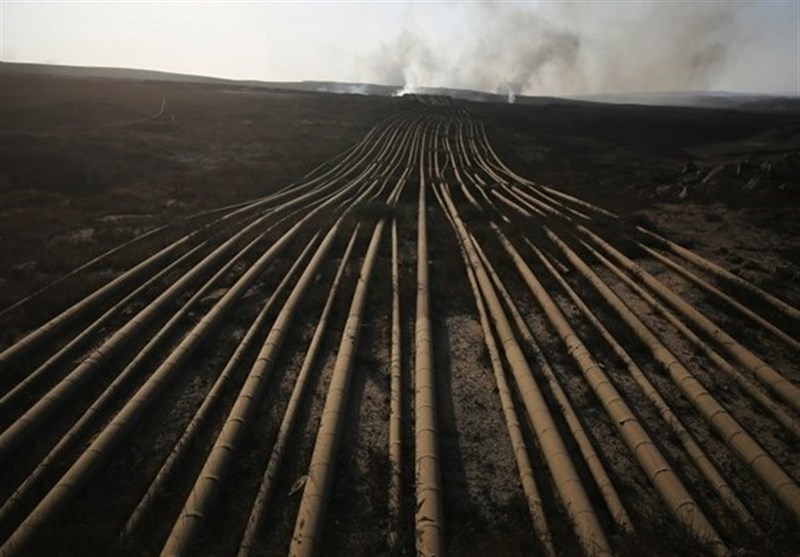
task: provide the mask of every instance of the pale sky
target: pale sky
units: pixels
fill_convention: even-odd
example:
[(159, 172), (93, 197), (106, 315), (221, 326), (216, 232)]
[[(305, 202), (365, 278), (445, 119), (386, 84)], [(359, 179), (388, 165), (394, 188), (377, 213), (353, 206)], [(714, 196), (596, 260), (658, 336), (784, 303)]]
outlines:
[(501, 92), (509, 89), (528, 94), (579, 94), (633, 91), (713, 90), (800, 94), (800, 0), (748, 2), (689, 1), (479, 2), (144, 2), (49, 2), (0, 0), (0, 60), (11, 61), (150, 69), (228, 78), (286, 81), (321, 80), (460, 87)]

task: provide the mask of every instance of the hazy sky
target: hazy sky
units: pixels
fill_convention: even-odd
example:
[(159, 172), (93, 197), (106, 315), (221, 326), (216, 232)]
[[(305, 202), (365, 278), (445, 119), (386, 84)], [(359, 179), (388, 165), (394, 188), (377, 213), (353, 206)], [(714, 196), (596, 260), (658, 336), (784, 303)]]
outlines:
[(457, 87), (536, 94), (565, 94), (659, 90), (725, 90), (800, 94), (800, 0), (747, 2), (690, 1), (478, 2), (110, 2), (20, 2), (0, 0), (0, 60), (140, 68), (241, 79), (278, 80), (328, 80)]

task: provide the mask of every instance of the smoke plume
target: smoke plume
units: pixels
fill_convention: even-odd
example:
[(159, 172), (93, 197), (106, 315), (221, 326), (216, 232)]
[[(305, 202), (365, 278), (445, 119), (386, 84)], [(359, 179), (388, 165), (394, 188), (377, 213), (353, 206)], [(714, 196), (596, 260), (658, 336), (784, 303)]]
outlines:
[(658, 91), (697, 90), (712, 88), (746, 39), (740, 15), (744, 8), (739, 3), (548, 3), (535, 5), (485, 2), (471, 5), (447, 5), (450, 10), (471, 10), (468, 18), (461, 14), (460, 26), (443, 38), (408, 29), (395, 38), (384, 43), (371, 62), (372, 78), (385, 83), (402, 85), (399, 94), (410, 92), (421, 86), (473, 89), (505, 94), (512, 103), (518, 94), (539, 95)]

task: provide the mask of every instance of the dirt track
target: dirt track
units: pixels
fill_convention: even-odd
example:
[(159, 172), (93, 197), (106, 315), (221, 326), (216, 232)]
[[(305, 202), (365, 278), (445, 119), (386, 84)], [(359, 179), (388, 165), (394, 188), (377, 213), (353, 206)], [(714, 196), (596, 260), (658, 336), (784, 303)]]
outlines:
[(251, 554), (336, 555), (413, 554), (630, 554), (721, 553), (738, 547), (787, 555), (794, 549), (800, 501), (798, 453), (798, 311), (705, 263), (688, 251), (603, 209), (516, 175), (493, 151), (481, 122), (444, 98), (420, 97), (418, 102), (377, 125), (360, 143), (276, 194), (188, 219), (146, 238), (142, 263), (1, 353), (0, 454), (4, 468), (0, 517), (3, 554)]

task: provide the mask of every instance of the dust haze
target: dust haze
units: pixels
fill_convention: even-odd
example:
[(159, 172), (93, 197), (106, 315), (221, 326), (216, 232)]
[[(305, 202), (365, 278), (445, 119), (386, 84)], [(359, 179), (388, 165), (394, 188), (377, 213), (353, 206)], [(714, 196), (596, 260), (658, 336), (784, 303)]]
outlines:
[[(454, 39), (443, 43), (441, 38), (409, 28), (383, 44), (368, 63), (374, 78), (385, 83), (404, 84), (402, 92), (412, 91), (419, 86), (446, 86), (508, 94), (510, 102), (518, 94), (560, 94), (706, 90), (726, 87), (726, 73), (740, 61), (742, 52), (746, 50), (754, 57), (770, 48), (769, 40), (748, 27), (744, 17), (745, 5), (728, 3), (580, 4), (548, 4), (536, 9), (528, 5), (483, 2), (470, 6), (472, 18), (456, 29)], [(740, 77), (742, 67), (735, 67)], [(754, 73), (753, 83), (759, 79)]]

